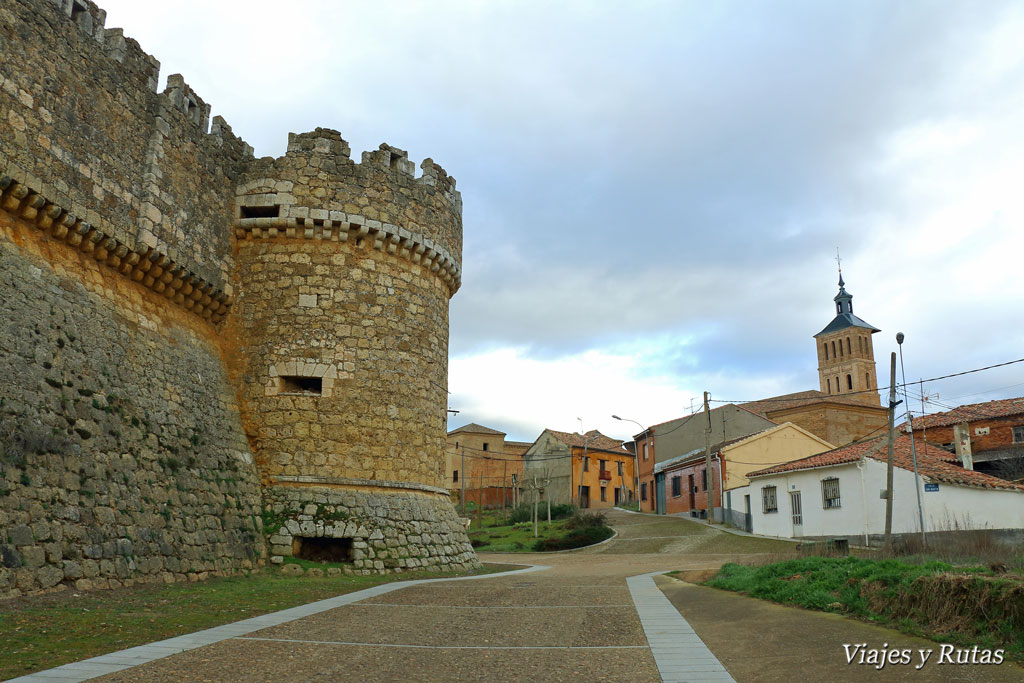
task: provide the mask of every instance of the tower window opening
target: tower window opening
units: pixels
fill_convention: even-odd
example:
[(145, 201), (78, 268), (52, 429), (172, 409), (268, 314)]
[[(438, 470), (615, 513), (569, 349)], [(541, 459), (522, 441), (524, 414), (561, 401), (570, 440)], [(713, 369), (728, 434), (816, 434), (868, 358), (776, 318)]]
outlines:
[(871, 374), (867, 373), (865, 375), (865, 382), (866, 388), (870, 389), (871, 388), (870, 375)]
[(852, 377), (849, 373), (846, 377), (847, 381), (848, 389), (851, 390), (853, 389)]
[(297, 558), (317, 562), (351, 562), (352, 556), (353, 538), (293, 537), (292, 555)]
[(841, 338), (839, 341), (839, 356), (844, 356), (843, 341)]
[(823, 346), (824, 346), (824, 354), (825, 360), (828, 360), (829, 358), (828, 344), (826, 341)]
[(280, 216), (280, 205), (272, 205), (270, 206), (244, 206), (240, 207), (241, 210), (240, 217), (244, 219), (249, 218), (275, 218)]
[(826, 380), (827, 384), (828, 393), (830, 394), (832, 393), (831, 384), (831, 380), (829, 379)]
[(839, 376), (835, 377), (835, 381), (836, 393), (841, 393), (841, 386)]
[(835, 340), (831, 342), (832, 348), (832, 354), (833, 358), (836, 358), (837, 356), (835, 344)]
[(847, 348), (847, 354), (852, 354), (852, 349), (851, 340), (848, 336), (846, 340)]
[(321, 377), (280, 376), (279, 379), (280, 383), (279, 394), (322, 395), (322, 385), (323, 381)]

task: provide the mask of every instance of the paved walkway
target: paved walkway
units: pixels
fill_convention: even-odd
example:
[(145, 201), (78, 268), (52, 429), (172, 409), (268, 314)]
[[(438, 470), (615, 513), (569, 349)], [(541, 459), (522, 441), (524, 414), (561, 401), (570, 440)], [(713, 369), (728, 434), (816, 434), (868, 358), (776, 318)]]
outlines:
[[(808, 679), (847, 678), (842, 642), (870, 642), (899, 635), (883, 630), (865, 636), (859, 623), (841, 619), (826, 630), (817, 620), (838, 618), (794, 609), (789, 616), (778, 616), (782, 607), (654, 576), (669, 569), (711, 570), (730, 560), (780, 551), (772, 542), (726, 534), (685, 520), (616, 513), (611, 515), (619, 535), (613, 542), (575, 553), (483, 556), (486, 561), (547, 565), (530, 571), (460, 579), (394, 583), (51, 670), (23, 679), (36, 681), (81, 680), (99, 675), (103, 681), (277, 681), (337, 680), (388, 681), (428, 680), (493, 681), (545, 680), (650, 681), (786, 680), (810, 666)], [(994, 674), (1020, 676), (1019, 668), (981, 667), (988, 681)]]

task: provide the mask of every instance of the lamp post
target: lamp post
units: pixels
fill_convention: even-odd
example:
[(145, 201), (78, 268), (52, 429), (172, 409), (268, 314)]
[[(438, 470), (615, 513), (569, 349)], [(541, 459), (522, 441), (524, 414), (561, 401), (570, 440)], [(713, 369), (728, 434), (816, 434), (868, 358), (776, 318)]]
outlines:
[[(638, 512), (640, 511), (639, 490), (638, 454), (637, 451), (638, 446), (634, 438), (634, 468), (635, 482), (634, 495), (638, 504)], [(611, 418), (621, 421), (627, 421), (635, 424), (640, 428), (642, 434), (648, 431), (648, 429), (638, 422), (627, 418), (623, 418), (616, 415), (612, 415)]]
[(923, 511), (923, 505), (921, 497), (920, 483), (913, 430), (912, 416), (909, 408), (902, 352), (902, 345), (905, 337), (903, 333), (899, 332), (896, 336), (899, 349), (901, 374), (903, 384), (904, 402), (907, 408), (907, 412), (908, 426), (910, 430), (911, 447), (915, 478), (915, 487), (917, 495), (922, 542), (927, 546), (927, 540), (924, 522)]

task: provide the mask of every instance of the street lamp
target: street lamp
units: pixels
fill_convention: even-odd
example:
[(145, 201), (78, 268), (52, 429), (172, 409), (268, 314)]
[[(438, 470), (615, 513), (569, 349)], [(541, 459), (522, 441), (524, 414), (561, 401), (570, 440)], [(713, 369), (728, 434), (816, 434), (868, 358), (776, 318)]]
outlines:
[(927, 546), (926, 534), (923, 515), (923, 506), (921, 496), (921, 487), (918, 470), (918, 466), (912, 420), (907, 393), (907, 387), (902, 352), (902, 345), (905, 337), (903, 333), (899, 332), (896, 336), (899, 349), (901, 374), (902, 378), (904, 398), (904, 403), (907, 409), (908, 426), (910, 430), (911, 447), (915, 478), (915, 487), (917, 495), (922, 542)]
[[(640, 511), (639, 488), (638, 455), (637, 450), (637, 445), (634, 438), (634, 467), (635, 483), (634, 494), (637, 498), (638, 507), (638, 511)], [(612, 418), (621, 421), (627, 421), (635, 424), (640, 427), (641, 433), (649, 431), (641, 424), (637, 421), (615, 415), (611, 415)]]

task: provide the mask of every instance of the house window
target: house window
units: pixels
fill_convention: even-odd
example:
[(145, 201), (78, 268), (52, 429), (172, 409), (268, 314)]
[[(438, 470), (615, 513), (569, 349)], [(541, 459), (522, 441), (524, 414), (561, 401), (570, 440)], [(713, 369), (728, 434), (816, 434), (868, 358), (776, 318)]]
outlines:
[(607, 461), (605, 460), (599, 460), (599, 464), (600, 466), (599, 468), (601, 472), (606, 472), (607, 470)]
[(483, 442), (482, 446), (482, 450), (484, 451), (488, 451), (489, 450), (489, 446), (487, 442)]
[(821, 480), (823, 505), (823, 509), (837, 509), (841, 507), (840, 498), (840, 488), (838, 478), (832, 477)]
[(648, 445), (646, 441), (643, 445), (643, 459), (646, 461), (648, 458)]
[(621, 477), (624, 476), (624, 463), (620, 461), (617, 464), (618, 475)]
[(706, 469), (702, 471), (702, 477), (701, 477), (703, 484), (703, 488), (706, 492), (710, 488), (709, 483), (709, 479), (708, 475), (709, 471)]
[(1013, 427), (1013, 443), (1024, 443), (1024, 426)]
[(600, 489), (600, 499), (603, 503), (607, 501), (607, 486), (601, 486)]
[(762, 488), (762, 493), (763, 513), (771, 513), (778, 512), (776, 490), (776, 486), (767, 486)]
[(585, 456), (584, 456), (582, 461), (583, 465), (582, 467), (582, 471), (585, 472), (589, 471), (589, 458)]
[(647, 483), (645, 482), (641, 484), (641, 500), (646, 502), (647, 498)]
[(453, 483), (457, 483), (459, 480), (459, 474), (458, 470), (453, 470)]
[(677, 497), (681, 496), (681, 476), (674, 476), (671, 481), (671, 493), (673, 497)]

